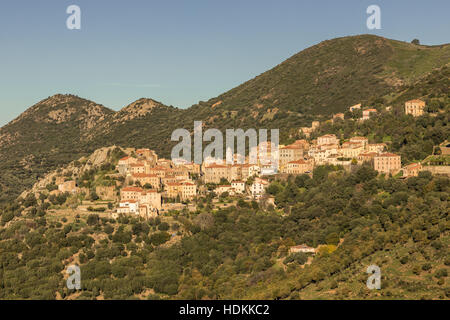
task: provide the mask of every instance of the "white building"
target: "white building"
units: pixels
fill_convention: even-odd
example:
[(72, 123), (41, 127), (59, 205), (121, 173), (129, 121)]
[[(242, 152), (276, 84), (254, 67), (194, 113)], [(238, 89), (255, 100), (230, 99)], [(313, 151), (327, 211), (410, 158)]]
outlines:
[(259, 178), (255, 178), (255, 180), (251, 186), (250, 187), (250, 192), (252, 196), (256, 199), (260, 198), (265, 192), (265, 188), (269, 185), (269, 182), (267, 180)]
[(124, 201), (121, 201), (119, 204), (119, 208), (117, 209), (117, 213), (131, 214), (129, 213), (139, 214), (139, 202), (135, 200), (128, 200)]
[(231, 184), (232, 188), (234, 189), (237, 194), (241, 194), (245, 193), (245, 182), (241, 181), (232, 181)]
[(216, 187), (215, 190), (214, 190), (217, 195), (220, 195), (226, 192), (227, 193), (231, 196), (233, 196), (235, 193), (235, 189), (231, 186), (233, 185), (220, 185)]

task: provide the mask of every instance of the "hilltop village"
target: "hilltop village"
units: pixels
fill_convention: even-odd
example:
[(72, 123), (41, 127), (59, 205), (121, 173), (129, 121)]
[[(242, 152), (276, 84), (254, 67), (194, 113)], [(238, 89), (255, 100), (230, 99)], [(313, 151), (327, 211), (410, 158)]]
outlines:
[[(270, 143), (257, 146), (258, 151), (267, 150), (265, 156), (259, 155), (257, 164), (249, 164), (248, 158), (241, 164), (224, 164), (215, 159), (205, 159), (202, 165), (159, 158), (155, 151), (148, 149), (125, 149), (112, 169), (114, 173), (108, 174), (107, 184), (95, 186), (94, 199), (110, 201), (109, 206), (115, 216), (122, 214), (137, 215), (148, 219), (173, 210), (180, 210), (187, 207), (195, 211), (194, 200), (200, 197), (211, 197), (217, 200), (229, 197), (235, 197), (245, 201), (263, 201), (275, 207), (274, 199), (266, 194), (266, 190), (274, 176), (282, 179), (291, 176), (306, 174), (312, 176), (315, 167), (325, 165), (341, 166), (348, 171), (354, 166), (369, 165), (381, 174), (396, 176), (404, 178), (416, 176), (423, 170), (447, 174), (449, 166), (439, 167), (436, 172), (430, 167), (425, 168), (419, 163), (413, 163), (402, 167), (401, 155), (389, 152), (387, 143), (370, 143), (368, 137), (360, 136), (351, 137), (348, 141), (341, 141), (333, 134), (326, 134), (310, 140), (310, 135), (321, 126), (320, 122), (314, 121), (311, 127), (300, 128), (299, 133), (305, 137), (287, 145), (280, 145), (277, 152)], [(61, 175), (53, 178), (54, 187), (49, 189), (51, 197), (62, 194), (93, 193), (88, 186)], [(405, 113), (417, 117), (423, 115), (426, 106), (424, 101), (418, 99), (405, 102)], [(349, 112), (362, 111), (362, 117), (356, 121), (365, 121), (378, 111), (372, 108), (363, 108), (360, 104), (349, 107)], [(344, 120), (344, 113), (337, 113), (330, 121)], [(443, 154), (448, 154), (449, 148), (442, 146)], [(235, 154), (235, 159), (243, 156)], [(278, 157), (277, 163), (272, 161)]]

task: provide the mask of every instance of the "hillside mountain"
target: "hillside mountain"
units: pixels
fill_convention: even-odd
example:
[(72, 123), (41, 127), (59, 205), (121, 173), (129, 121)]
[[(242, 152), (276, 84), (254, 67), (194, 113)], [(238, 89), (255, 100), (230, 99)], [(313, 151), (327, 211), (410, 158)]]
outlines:
[[(326, 115), (345, 111), (348, 106), (358, 102), (367, 103), (412, 84), (434, 69), (442, 67), (450, 62), (450, 45), (434, 46), (421, 46), (371, 35), (361, 35), (330, 40), (322, 42), (298, 53), (274, 68), (235, 88), (205, 103), (201, 103), (192, 107), (192, 111), (202, 114), (214, 111), (236, 111), (240, 114), (253, 117), (256, 121), (261, 123), (268, 119), (267, 113), (270, 108), (275, 113), (307, 117)], [(237, 116), (243, 124), (248, 119)]]
[[(188, 112), (185, 110), (167, 106), (157, 101), (151, 99), (141, 98), (116, 113), (109, 116), (91, 131), (90, 135), (92, 138), (85, 142), (84, 149), (92, 150), (92, 147), (100, 147), (114, 143), (119, 145), (128, 146), (144, 147), (160, 145), (162, 143), (166, 143), (170, 138), (172, 130), (182, 123)], [(162, 148), (156, 148), (160, 153)]]
[(46, 172), (70, 161), (86, 152), (80, 148), (80, 142), (87, 138), (91, 129), (114, 113), (114, 111), (88, 100), (71, 95), (55, 95), (39, 102), (31, 107), (17, 118), (0, 129), (0, 169), (2, 173), (0, 177), (0, 189), (1, 199), (9, 199), (16, 196), (20, 191), (34, 183), (36, 179)]
[[(281, 140), (284, 141), (301, 126), (310, 125), (312, 120), (328, 120), (331, 114), (347, 110), (348, 106), (360, 102), (366, 105), (386, 104), (401, 105), (410, 98), (447, 95), (450, 57), (450, 45), (434, 46), (422, 46), (369, 35), (342, 38), (326, 41), (300, 52), (274, 68), (239, 86), (217, 97), (183, 110), (165, 106), (152, 100), (140, 99), (114, 116), (115, 123), (105, 123), (97, 128), (96, 138), (89, 142), (101, 148), (111, 140), (126, 147), (128, 142), (137, 147), (150, 146), (163, 156), (168, 157), (174, 144), (170, 139), (171, 133), (177, 128), (185, 128), (192, 131), (194, 120), (202, 120), (206, 128), (281, 128)], [(129, 119), (123, 111), (146, 103), (154, 104), (159, 107), (147, 112), (135, 112), (140, 115)]]
[(310, 125), (312, 120), (326, 120), (334, 113), (343, 112), (350, 105), (361, 102), (367, 106), (378, 103), (401, 104), (410, 96), (417, 94), (424, 98), (435, 94), (448, 96), (448, 70), (445, 66), (450, 63), (450, 45), (430, 46), (416, 45), (371, 35), (362, 35), (328, 40), (300, 52), (268, 71), (217, 97), (184, 110), (167, 106), (155, 100), (142, 98), (116, 112), (87, 100), (70, 95), (57, 95), (39, 102), (0, 130), (0, 193), (3, 200), (13, 198), (46, 172), (89, 153), (98, 148), (114, 144), (127, 147), (152, 147), (162, 156), (168, 157), (173, 144), (170, 140), (172, 131), (177, 128), (185, 128), (192, 131), (194, 120), (203, 120), (205, 127), (224, 128), (280, 128), (281, 141), (296, 133), (299, 126)]
[[(115, 218), (107, 200), (97, 200), (91, 195), (52, 194), (57, 179), (76, 180), (85, 187), (115, 185), (117, 192), (125, 181), (115, 174), (115, 164), (128, 150), (112, 147), (100, 149), (46, 176), (23, 198), (16, 199), (0, 210), (0, 299), (181, 299), (185, 300), (284, 299), (415, 299), (449, 300), (450, 296), (448, 275), (450, 271), (450, 225), (448, 220), (450, 185), (449, 177), (434, 175), (426, 171), (407, 179), (381, 176), (369, 166), (362, 166), (351, 172), (332, 166), (315, 167), (313, 177), (301, 175), (285, 180), (273, 180), (267, 190), (274, 198), (276, 206), (266, 206), (255, 201), (226, 197), (231, 206), (225, 209), (222, 202), (208, 204), (209, 195), (193, 201), (197, 206), (196, 212), (173, 211), (169, 214), (147, 219), (132, 215), (121, 215)], [(72, 264), (80, 266), (82, 273), (81, 291), (67, 289), (66, 270)], [(366, 285), (369, 276), (366, 269), (374, 265), (380, 268), (381, 280), (379, 290), (369, 290)], [(315, 253), (292, 253), (291, 248), (300, 243), (315, 248)]]

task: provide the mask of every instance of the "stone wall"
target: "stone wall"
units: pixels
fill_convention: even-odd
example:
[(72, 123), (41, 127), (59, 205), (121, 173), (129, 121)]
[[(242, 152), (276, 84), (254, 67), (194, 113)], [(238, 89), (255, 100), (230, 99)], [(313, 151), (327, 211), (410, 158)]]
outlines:
[(433, 174), (440, 174), (450, 176), (450, 166), (423, 166), (421, 170), (422, 171), (429, 171)]

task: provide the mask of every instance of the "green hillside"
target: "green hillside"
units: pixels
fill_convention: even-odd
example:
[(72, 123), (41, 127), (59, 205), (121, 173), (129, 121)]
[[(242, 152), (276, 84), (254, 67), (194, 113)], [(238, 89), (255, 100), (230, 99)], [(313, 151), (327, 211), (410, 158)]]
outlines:
[(372, 98), (380, 97), (391, 91), (395, 91), (403, 86), (412, 84), (426, 74), (449, 63), (450, 59), (450, 45), (427, 47), (383, 38), (371, 35), (340, 38), (326, 41), (302, 51), (270, 70), (206, 103), (192, 107), (196, 110), (204, 111), (205, 107), (223, 101), (217, 109), (233, 110), (264, 111), (268, 108), (276, 108), (301, 114), (326, 115), (337, 112), (343, 112), (348, 106), (360, 102), (367, 102)]
[(281, 143), (293, 138), (301, 126), (310, 125), (312, 120), (325, 120), (338, 111), (345, 111), (348, 106), (361, 102), (370, 106), (389, 104), (400, 107), (407, 99), (421, 97), (427, 100), (440, 99), (443, 104), (448, 97), (448, 68), (442, 68), (450, 62), (450, 45), (432, 46), (421, 46), (371, 35), (361, 35), (324, 41), (300, 52), (268, 71), (217, 97), (184, 110), (168, 106), (150, 99), (140, 99), (116, 113), (93, 102), (69, 95), (57, 95), (38, 103), (9, 124), (0, 129), (0, 201), (13, 199), (45, 173), (106, 145), (116, 144), (121, 146), (148, 147), (155, 149), (160, 156), (168, 157), (174, 144), (170, 140), (171, 134), (176, 127), (192, 130), (194, 120), (202, 120), (207, 128), (280, 128)]
[[(109, 216), (92, 213), (73, 213), (74, 196), (65, 195), (58, 197), (42, 195), (37, 199), (32, 196), (12, 203), (0, 212), (0, 299), (280, 299), (450, 299), (448, 276), (450, 269), (448, 200), (450, 181), (448, 177), (431, 176), (427, 171), (407, 180), (381, 176), (369, 167), (361, 167), (351, 174), (336, 166), (316, 167), (313, 178), (305, 175), (283, 181), (273, 181), (268, 190), (275, 198), (278, 209), (264, 208), (255, 202), (240, 201), (230, 208), (213, 208), (209, 197), (200, 198), (197, 212), (179, 211), (148, 220), (136, 217), (121, 217), (114, 219)], [(74, 262), (80, 265), (82, 276), (81, 291), (68, 290), (64, 278), (64, 270)], [(365, 286), (368, 276), (365, 271), (370, 264), (380, 266), (382, 276), (381, 289), (372, 291)], [(318, 249), (315, 255), (289, 254), (290, 246), (305, 243)], [(108, 168), (102, 166), (83, 176), (83, 180), (92, 180), (103, 175)]]
[(120, 141), (121, 144), (130, 141), (137, 146), (150, 146), (162, 155), (168, 157), (174, 144), (170, 140), (171, 132), (178, 127), (192, 130), (194, 120), (202, 120), (206, 128), (211, 127), (223, 130), (227, 128), (281, 128), (281, 139), (284, 141), (301, 126), (310, 125), (312, 120), (327, 120), (334, 112), (345, 112), (350, 105), (360, 102), (370, 105), (381, 104), (390, 104), (401, 106), (408, 99), (421, 97), (425, 99), (437, 96), (446, 98), (448, 94), (449, 69), (443, 67), (450, 62), (450, 45), (428, 47), (366, 35), (326, 41), (300, 52), (274, 68), (239, 86), (217, 97), (184, 110), (162, 106), (157, 110), (135, 119), (112, 125), (108, 123), (98, 128), (97, 140), (92, 141), (99, 147), (107, 140)]
[(81, 148), (80, 141), (88, 137), (90, 131), (99, 122), (115, 112), (114, 111), (90, 101), (71, 95), (57, 95), (43, 100), (31, 107), (17, 118), (0, 129), (0, 191), (0, 201), (17, 197), (20, 192), (29, 187), (40, 177), (45, 173), (78, 158), (82, 155), (91, 152)]

